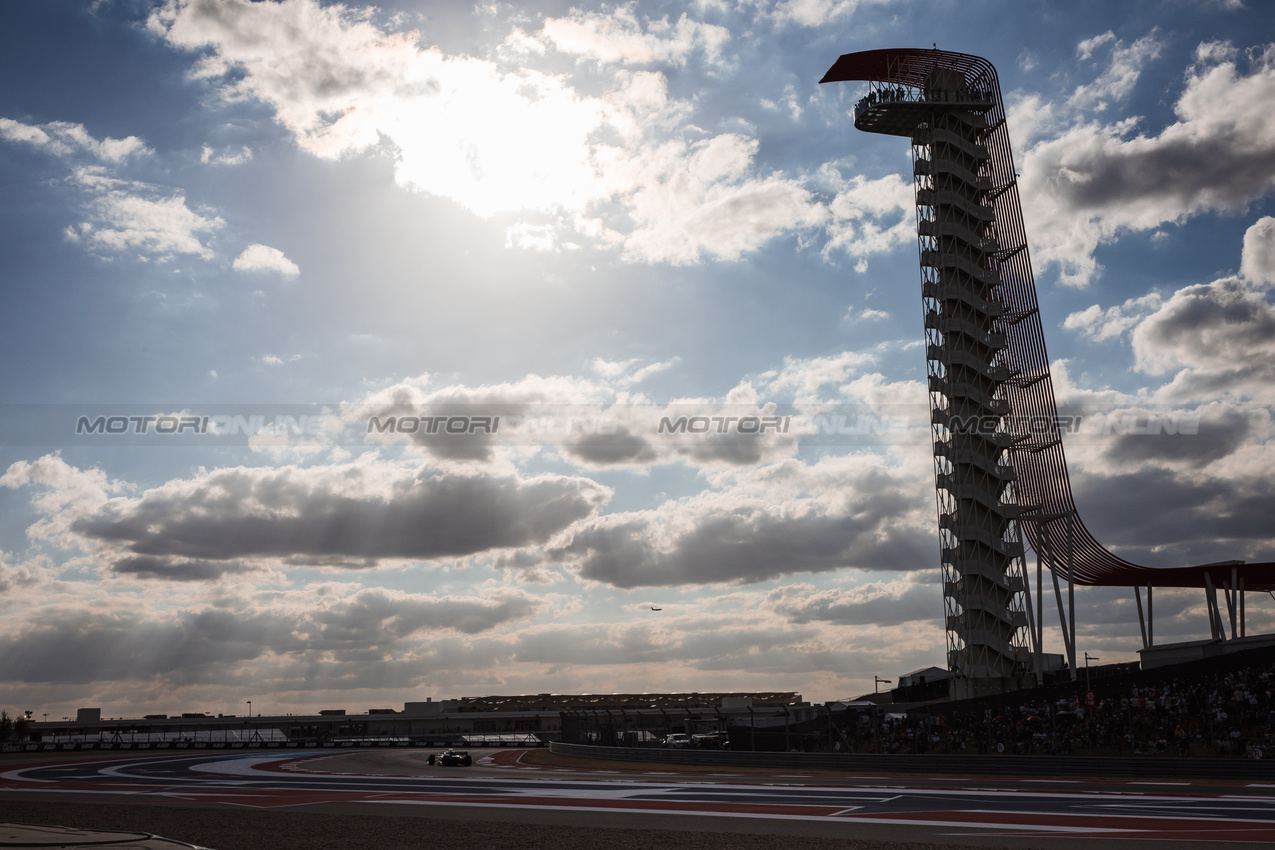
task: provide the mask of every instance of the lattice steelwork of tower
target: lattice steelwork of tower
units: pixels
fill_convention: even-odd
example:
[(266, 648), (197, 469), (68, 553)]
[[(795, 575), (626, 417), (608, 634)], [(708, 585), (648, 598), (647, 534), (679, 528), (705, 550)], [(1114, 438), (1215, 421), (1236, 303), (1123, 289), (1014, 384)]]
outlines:
[[(1145, 649), (1154, 645), (1151, 599), (1152, 587), (1200, 588), (1205, 591), (1212, 637), (1225, 639), (1224, 618), (1216, 595), (1224, 592), (1233, 640), (1244, 635), (1244, 592), (1275, 593), (1275, 562), (1220, 561), (1202, 565), (1152, 568), (1127, 561), (1104, 548), (1081, 522), (1071, 490), (1002, 99), (994, 66), (980, 57), (938, 50), (888, 49), (842, 55), (820, 82), (866, 81), (870, 89), (854, 108), (854, 123), (859, 130), (908, 137), (912, 145), (949, 663), (954, 698), (1006, 690), (1029, 684), (1028, 665), (1038, 682), (1044, 675), (1043, 569), (1050, 571), (1064, 648), (1073, 680), (1076, 676), (1075, 585), (1132, 587)], [(1024, 541), (1036, 552), (1035, 608), (1025, 578)], [(1145, 620), (1139, 588), (1147, 589)], [(1067, 583), (1066, 605), (1059, 578)]]
[[(914, 86), (871, 80), (868, 95), (855, 107), (854, 124), (862, 131), (909, 137), (912, 145), (914, 178), (948, 654), (954, 696), (969, 696), (1024, 686), (1031, 653), (1023, 546), (1010, 449), (1014, 441), (1004, 419), (1012, 412), (1005, 392), (1012, 376), (1004, 363), (1004, 324), (1016, 321), (1001, 295), (1000, 262), (1014, 246), (999, 242), (995, 201), (1004, 189), (993, 174), (989, 137), (997, 127), (995, 82), (942, 61), (947, 54), (927, 51), (893, 52), (883, 59), (886, 80), (910, 79)], [(891, 65), (912, 64), (909, 76)]]

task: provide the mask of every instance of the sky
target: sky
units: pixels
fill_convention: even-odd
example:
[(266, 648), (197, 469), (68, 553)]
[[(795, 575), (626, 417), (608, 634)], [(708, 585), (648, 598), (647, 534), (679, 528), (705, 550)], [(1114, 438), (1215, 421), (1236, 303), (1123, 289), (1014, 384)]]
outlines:
[[(48, 0), (0, 7), (0, 709), (59, 717), (99, 705), (108, 717), (182, 711), (292, 713), (488, 694), (791, 690), (823, 702), (946, 660), (910, 158), (906, 140), (855, 131), (849, 113), (864, 87), (816, 82), (841, 53), (936, 44), (993, 61), (1003, 90), (1059, 407), (1099, 426), (1065, 440), (1080, 516), (1116, 554), (1163, 567), (1228, 559), (1275, 560), (1275, 13), (1257, 0), (1056, 3), (1025, 0), (700, 0), (690, 3), (323, 3), (316, 0)], [(1134, 660), (1142, 642), (1128, 589), (1080, 588), (1077, 649), (1108, 662)], [(1155, 601), (1157, 641), (1207, 637), (1203, 593), (1161, 591)], [(1275, 631), (1275, 602), (1249, 593), (1249, 633)], [(1047, 620), (1046, 652), (1062, 652), (1054, 620)], [(1153, 418), (1179, 433), (1140, 433)]]

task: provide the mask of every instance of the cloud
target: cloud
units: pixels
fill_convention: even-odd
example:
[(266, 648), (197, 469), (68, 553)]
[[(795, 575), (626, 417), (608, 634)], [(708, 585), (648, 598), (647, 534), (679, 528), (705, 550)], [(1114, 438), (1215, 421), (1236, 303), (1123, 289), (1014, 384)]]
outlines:
[(618, 386), (626, 386), (642, 382), (645, 378), (674, 367), (681, 359), (676, 357), (661, 362), (651, 363), (637, 368), (633, 368), (642, 361), (639, 357), (623, 361), (608, 361), (598, 356), (590, 364), (592, 370), (605, 380)]
[(564, 454), (574, 463), (593, 468), (628, 466), (642, 467), (670, 459), (666, 454), (657, 450), (648, 437), (634, 432), (624, 425), (618, 425), (607, 433), (595, 433), (583, 434), (570, 440), (563, 448)]
[[(1275, 219), (1263, 217), (1246, 231), (1241, 263), (1242, 275), (1184, 287), (1166, 297), (1154, 292), (1126, 300), (1123, 304), (1105, 308), (1097, 304), (1068, 315), (1063, 325), (1098, 342), (1128, 336), (1131, 341), (1135, 370), (1151, 376), (1171, 375), (1171, 380), (1143, 394), (1167, 404), (1206, 403), (1225, 398), (1255, 400), (1269, 405), (1275, 398), (1270, 389), (1275, 383), (1275, 307), (1271, 300), (1271, 289), (1265, 279), (1271, 235), (1275, 232)], [(1068, 393), (1065, 366), (1061, 371), (1064, 397)], [(1125, 398), (1104, 401), (1130, 402)]]
[(363, 14), (340, 6), (322, 7), (308, 0), (261, 4), (238, 0), (172, 0), (152, 13), (148, 26), (175, 47), (203, 53), (194, 73), (217, 84), (227, 98), (255, 97), (271, 105), (303, 150), (326, 159), (376, 146), (387, 138), (396, 148), (396, 178), (400, 184), (454, 200), (484, 217), (502, 210), (576, 208), (591, 193), (587, 138), (599, 124), (601, 103), (578, 96), (558, 78), (530, 71), (504, 74), (494, 63), (469, 57), (450, 57), (435, 48), (421, 49), (415, 45), (416, 33), (383, 32)]
[(506, 229), (506, 247), (515, 247), (520, 249), (547, 252), (558, 250), (560, 246), (555, 226), (549, 225), (536, 225), (525, 222), (518, 222)]
[(808, 645), (814, 637), (812, 629), (804, 633), (776, 622), (730, 622), (719, 616), (708, 622), (673, 624), (670, 617), (661, 617), (661, 628), (655, 629), (648, 623), (593, 623), (578, 625), (549, 625), (530, 628), (518, 635), (513, 649), (519, 663), (552, 665), (553, 670), (574, 666), (654, 665), (686, 671), (743, 671), (760, 657), (787, 657), (798, 652), (803, 639)]
[(757, 377), (763, 392), (790, 395), (796, 402), (807, 401), (822, 398), (820, 391), (828, 387), (838, 390), (849, 382), (852, 376), (862, 373), (864, 368), (876, 364), (879, 358), (874, 352), (846, 351), (835, 355), (812, 358), (796, 358), (786, 355), (782, 369), (765, 372)]
[(1275, 309), (1266, 292), (1250, 287), (1238, 278), (1226, 278), (1207, 284), (1181, 288), (1133, 329), (1132, 339), (1137, 369), (1156, 376), (1177, 369), (1172, 382), (1160, 391), (1167, 398), (1209, 400), (1223, 396), (1246, 397), (1269, 403), (1275, 399)]
[(1246, 70), (1241, 70), (1236, 52), (1227, 45), (1207, 44), (1198, 47), (1195, 62), (1187, 71), (1185, 88), (1174, 107), (1178, 120), (1155, 135), (1135, 134), (1138, 119), (1127, 119), (1113, 124), (1079, 123), (1027, 150), (1019, 185), (1035, 256), (1042, 267), (1057, 266), (1066, 285), (1085, 286), (1099, 273), (1094, 250), (1124, 233), (1150, 230), (1206, 212), (1238, 210), (1269, 193), (1275, 182), (1275, 112), (1253, 107), (1275, 99), (1275, 46), (1248, 52)]
[(1275, 218), (1267, 216), (1260, 219), (1246, 230), (1244, 239), (1241, 263), (1241, 275), (1251, 282), (1261, 284), (1275, 284)]
[(844, 625), (893, 624), (914, 621), (934, 620), (942, 613), (941, 585), (937, 581), (924, 582), (897, 579), (886, 582), (872, 582), (848, 589), (820, 589), (808, 584), (784, 586), (768, 592), (764, 605), (792, 623), (801, 624), (819, 621)]
[[(760, 402), (750, 385), (740, 384), (724, 400), (678, 398), (663, 406), (625, 399), (598, 409), (593, 419), (599, 427), (567, 434), (561, 442), (561, 453), (574, 463), (595, 468), (609, 466), (648, 467), (655, 464), (680, 462), (705, 469), (749, 466), (791, 456), (796, 450), (799, 436), (786, 432), (773, 402)], [(768, 423), (762, 432), (763, 420)]]
[(234, 560), (181, 559), (168, 557), (139, 556), (120, 558), (111, 565), (114, 572), (121, 575), (133, 575), (141, 578), (183, 582), (214, 581), (226, 576), (252, 571), (260, 568)]
[[(48, 514), (37, 529), (47, 536), (57, 529), (69, 532), (63, 540), (96, 552), (118, 572), (151, 578), (203, 580), (256, 567), (266, 562), (344, 568), (369, 568), (384, 560), (433, 560), (544, 543), (569, 525), (592, 514), (611, 493), (588, 479), (549, 475), (526, 478), (448, 474), (369, 461), (312, 468), (223, 468), (187, 479), (176, 479), (132, 497), (119, 496), (103, 501), (100, 482), (88, 476), (98, 488), (93, 499), (60, 497), (62, 490), (83, 491), (87, 474), (68, 467), (58, 458), (44, 458), (35, 465), (13, 464), (0, 483), (13, 487), (40, 483), (54, 492), (36, 499)], [(36, 474), (35, 467), (68, 475)]]
[(890, 313), (872, 308), (864, 308), (859, 312), (857, 317), (855, 317), (855, 309), (853, 305), (847, 308), (844, 318), (848, 320), (855, 318), (867, 321), (882, 320), (890, 317)]
[(55, 122), (35, 126), (0, 117), (0, 139), (28, 144), (60, 158), (73, 159), (79, 154), (87, 154), (101, 164), (74, 165), (68, 182), (87, 196), (83, 206), (90, 218), (66, 229), (66, 238), (105, 253), (135, 252), (139, 259), (164, 262), (179, 256), (196, 256), (207, 261), (214, 252), (202, 241), (201, 234), (211, 233), (225, 225), (221, 218), (190, 210), (183, 193), (144, 182), (116, 178), (114, 168), (130, 157), (154, 154), (138, 137), (94, 139), (79, 123)]
[[(1111, 389), (1087, 390), (1074, 386), (1065, 362), (1052, 368), (1060, 407), (1065, 413), (1121, 426), (1106, 434), (1085, 430), (1066, 439), (1077, 501), (1095, 533), (1122, 556), (1141, 563), (1170, 566), (1238, 558), (1251, 561), (1275, 558), (1275, 545), (1267, 512), (1275, 463), (1275, 393), (1275, 311), (1269, 286), (1245, 275), (1181, 288), (1166, 297), (1153, 293), (1104, 310), (1099, 304), (1069, 316), (1066, 325), (1097, 339), (1128, 338), (1135, 371), (1159, 380), (1128, 394)], [(1266, 218), (1249, 228), (1244, 257), (1250, 260), (1262, 249)], [(1159, 433), (1147, 427), (1153, 420), (1180, 426)]]
[(791, 24), (808, 28), (826, 25), (837, 19), (850, 15), (863, 3), (886, 3), (892, 0), (782, 0), (775, 4), (768, 14), (778, 27)]
[(762, 98), (758, 101), (764, 109), (778, 111), (782, 108), (786, 110), (793, 121), (800, 121), (803, 111), (795, 88), (791, 83), (784, 87), (784, 96), (779, 104), (768, 98)]
[(1271, 482), (1272, 459), (1270, 450), (1239, 451), (1233, 460), (1257, 467), (1247, 473), (1233, 470), (1233, 464), (1223, 464), (1219, 476), (1207, 467), (1175, 469), (1168, 465), (1153, 464), (1105, 475), (1089, 472), (1071, 477), (1077, 502), (1091, 529), (1118, 554), (1136, 562), (1167, 567), (1234, 559), (1264, 561), (1275, 558), (1275, 540), (1272, 536), (1268, 507), (1275, 495)]
[(252, 149), (244, 145), (236, 152), (216, 153), (210, 145), (205, 144), (202, 148), (200, 160), (202, 164), (223, 165), (237, 165), (250, 161), (253, 157)]
[(933, 552), (928, 527), (932, 508), (927, 489), (909, 487), (910, 477), (885, 468), (878, 457), (852, 456), (823, 459), (809, 466), (792, 460), (733, 474), (733, 485), (663, 505), (656, 510), (602, 515), (575, 526), (566, 542), (548, 553), (587, 580), (624, 588), (718, 584), (747, 584), (792, 574), (853, 568), (867, 570), (911, 570), (933, 565)]
[(256, 662), (258, 676), (269, 670), (269, 660), (277, 658), (293, 668), (330, 677), (352, 677), (358, 667), (419, 650), (412, 638), (475, 635), (533, 615), (541, 606), (534, 598), (515, 591), (495, 590), (472, 596), (420, 594), (381, 589), (364, 589), (350, 593), (338, 585), (321, 585), (310, 589), (260, 597), (230, 609), (202, 604), (174, 611), (136, 610), (93, 611), (65, 605), (44, 608), (38, 616), (10, 622), (8, 632), (0, 637), (0, 673), (7, 681), (77, 683), (158, 679), (169, 685), (233, 681), (242, 665)]
[(1104, 111), (1109, 101), (1123, 99), (1133, 90), (1145, 64), (1158, 57), (1164, 46), (1154, 31), (1128, 46), (1109, 31), (1101, 36), (1081, 42), (1076, 50), (1080, 59), (1088, 59), (1095, 48), (1109, 43), (1113, 45), (1110, 65), (1100, 76), (1091, 83), (1078, 87), (1069, 99), (1069, 105), (1075, 108), (1090, 108), (1096, 111)]
[(1039, 94), (1026, 94), (1020, 91), (1014, 91), (1006, 95), (1006, 118), (1012, 144), (1021, 150), (1029, 151), (1040, 138), (1058, 131), (1061, 109), (1051, 101), (1044, 100)]
[[(679, 461), (703, 467), (743, 466), (790, 456), (796, 449), (799, 435), (782, 430), (775, 403), (759, 399), (756, 390), (745, 381), (721, 398), (677, 398), (659, 405), (628, 388), (674, 363), (675, 359), (634, 369), (638, 360), (618, 361), (595, 360), (592, 365), (603, 381), (564, 376), (548, 377), (530, 375), (516, 382), (475, 387), (460, 385), (428, 389), (424, 378), (405, 381), (376, 393), (360, 403), (344, 406), (342, 416), (347, 425), (372, 443), (411, 445), (442, 460), (493, 463), (506, 462), (511, 454), (554, 445), (569, 462), (589, 468), (640, 467)], [(448, 431), (440, 423), (450, 422), (454, 416), (482, 426)], [(391, 419), (400, 424), (406, 416), (410, 428), (387, 424)]]
[(1260, 291), (1255, 291), (1234, 278), (1225, 278), (1208, 284), (1186, 287), (1177, 291), (1157, 310), (1140, 323), (1134, 333), (1134, 348), (1140, 370), (1160, 375), (1176, 366), (1203, 370), (1232, 369), (1254, 359), (1265, 359), (1275, 351), (1275, 310)]
[(127, 483), (109, 479), (100, 469), (82, 470), (67, 463), (56, 452), (32, 461), (13, 462), (0, 478), (0, 486), (12, 489), (33, 486), (40, 488), (32, 503), (42, 517), (27, 529), (28, 536), (35, 540), (56, 540), (64, 537), (70, 532), (70, 524), (76, 517), (97, 512), (113, 497), (131, 489)]
[(98, 167), (86, 166), (75, 170), (69, 181), (90, 196), (84, 206), (91, 218), (66, 230), (67, 238), (104, 252), (135, 251), (140, 259), (166, 262), (178, 256), (195, 256), (208, 261), (213, 255), (212, 249), (202, 241), (200, 234), (209, 234), (223, 227), (225, 222), (218, 216), (206, 215), (190, 210), (183, 193), (168, 194), (171, 190), (143, 182), (117, 179)]
[(213, 671), (260, 656), (267, 642), (278, 643), (287, 636), (287, 624), (265, 617), (238, 617), (226, 611), (190, 612), (173, 621), (149, 620), (127, 611), (104, 613), (64, 608), (45, 612), (43, 622), (27, 622), (3, 636), (4, 651), (0, 655), (0, 674), (10, 681), (46, 683), (82, 683), (103, 680), (165, 676), (209, 676)]
[(1077, 55), (1079, 59), (1084, 60), (1091, 58), (1095, 49), (1103, 45), (1115, 42), (1116, 38), (1115, 33), (1109, 30), (1101, 35), (1086, 39), (1078, 43), (1076, 50)]
[(661, 63), (683, 67), (693, 52), (702, 51), (708, 63), (717, 64), (721, 62), (721, 49), (730, 39), (730, 31), (723, 27), (692, 20), (685, 13), (673, 24), (666, 17), (659, 20), (648, 20), (645, 33), (631, 5), (622, 5), (607, 13), (587, 13), (574, 8), (566, 17), (545, 19), (538, 37), (543, 43), (552, 46), (559, 51), (605, 64), (646, 65)]
[(238, 271), (266, 271), (273, 272), (286, 276), (297, 276), (300, 272), (299, 267), (292, 261), (285, 256), (283, 252), (275, 248), (260, 244), (253, 244), (243, 250), (237, 258), (232, 262), (232, 268)]
[[(518, 426), (524, 426), (532, 439), (541, 436), (547, 441), (562, 438), (566, 431), (555, 430), (539, 435), (527, 421), (541, 415), (553, 423), (560, 423), (576, 414), (582, 417), (597, 414), (602, 404), (615, 397), (612, 389), (585, 379), (529, 375), (519, 381), (473, 387), (460, 384), (428, 389), (428, 375), (405, 381), (376, 392), (360, 403), (345, 406), (343, 414), (346, 421), (374, 442), (407, 444), (421, 448), (440, 459), (488, 462), (495, 458), (495, 450), (503, 434), (518, 433)], [(425, 418), (436, 423), (439, 417), (491, 417), (493, 427), (477, 427), (451, 433), (439, 426), (381, 432), (372, 420), (384, 424), (390, 417)]]
[(1104, 309), (1095, 304), (1084, 310), (1070, 313), (1062, 323), (1066, 329), (1079, 331), (1095, 341), (1103, 341), (1118, 337), (1128, 332), (1152, 312), (1161, 306), (1162, 300), (1158, 293), (1150, 294), (1129, 299), (1123, 304)]
[(829, 207), (828, 240), (823, 250), (825, 258), (838, 249), (853, 257), (888, 252), (899, 246), (913, 242), (916, 237), (915, 201), (912, 183), (898, 174), (872, 180), (858, 174), (847, 180), (833, 167), (825, 166), (819, 174), (835, 193)]
[[(1123, 433), (1114, 435), (1103, 449), (1102, 458), (1111, 471), (1135, 471), (1157, 466), (1189, 471), (1201, 469), (1231, 456), (1243, 448), (1259, 444), (1270, 435), (1270, 416), (1268, 412), (1230, 404), (1218, 403), (1172, 413), (1192, 416), (1196, 422), (1190, 433), (1158, 434)], [(1165, 417), (1166, 410), (1130, 405), (1116, 414), (1121, 417), (1133, 417), (1135, 421), (1145, 422), (1156, 416)]]
[(106, 162), (117, 163), (133, 156), (149, 155), (154, 153), (136, 135), (118, 139), (108, 137), (100, 141), (91, 136), (82, 124), (60, 121), (37, 125), (29, 125), (7, 118), (0, 118), (0, 139), (12, 142), (29, 144), (47, 153), (61, 157), (70, 157), (80, 153), (86, 153), (96, 159)]
[[(270, 105), (301, 148), (324, 159), (380, 148), (392, 150), (396, 181), (401, 187), (449, 199), (482, 217), (517, 211), (523, 219), (505, 229), (508, 247), (548, 252), (582, 243), (618, 249), (626, 262), (688, 265), (711, 259), (736, 260), (783, 234), (816, 231), (830, 219), (828, 207), (803, 178), (757, 166), (759, 140), (737, 133), (710, 134), (686, 122), (695, 103), (671, 99), (663, 73), (615, 66), (682, 63), (695, 50), (716, 62), (726, 30), (682, 17), (675, 23), (648, 20), (644, 31), (628, 5), (607, 13), (579, 12), (546, 20), (538, 34), (519, 33), (502, 49), (536, 53), (531, 44), (550, 45), (608, 66), (586, 96), (564, 76), (416, 46), (417, 33), (384, 32), (364, 13), (304, 0), (257, 4), (244, 0), (170, 0), (150, 16), (148, 26), (174, 47), (201, 54), (192, 71), (230, 99), (256, 98)], [(867, 252), (893, 246), (865, 220), (854, 235), (840, 234), (839, 242)]]
[(21, 592), (44, 583), (49, 579), (50, 565), (47, 558), (39, 557), (25, 561), (19, 561), (10, 554), (0, 550), (0, 595), (11, 599), (19, 596)]
[(828, 219), (827, 210), (802, 183), (778, 173), (755, 175), (753, 165), (759, 142), (736, 134), (725, 134), (692, 143), (673, 141), (639, 151), (636, 156), (616, 158), (605, 170), (611, 191), (624, 200), (635, 226), (623, 242), (623, 256), (630, 261), (661, 262), (679, 265), (698, 263), (705, 257), (733, 261), (779, 234), (816, 227)]
[(291, 362), (295, 362), (301, 359), (301, 354), (295, 354), (284, 357), (279, 356), (271, 353), (267, 353), (260, 358), (262, 363), (269, 366), (276, 366)]
[(501, 624), (530, 617), (540, 609), (540, 603), (529, 595), (508, 589), (490, 590), (480, 597), (435, 596), (376, 588), (363, 590), (315, 614), (310, 618), (324, 631), (320, 640), (339, 641), (354, 648), (377, 646), (410, 637), (422, 631), (450, 630), (471, 635), (487, 631)]

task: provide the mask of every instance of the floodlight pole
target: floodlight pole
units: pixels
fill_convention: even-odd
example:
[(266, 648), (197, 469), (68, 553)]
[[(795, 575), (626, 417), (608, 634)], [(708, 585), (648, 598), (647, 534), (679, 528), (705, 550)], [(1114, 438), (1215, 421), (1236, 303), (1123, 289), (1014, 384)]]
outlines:
[[(880, 721), (879, 717), (880, 711), (879, 707), (874, 701), (873, 708), (873, 721), (875, 744), (875, 750), (879, 753), (881, 749), (879, 732), (880, 728)], [(882, 679), (874, 674), (874, 695), (879, 695), (878, 687), (880, 683), (890, 684), (892, 680), (888, 680)]]
[(1086, 675), (1086, 692), (1091, 690), (1090, 682), (1089, 663), (1090, 660), (1100, 660), (1100, 658), (1096, 656), (1092, 656), (1086, 651), (1084, 655)]

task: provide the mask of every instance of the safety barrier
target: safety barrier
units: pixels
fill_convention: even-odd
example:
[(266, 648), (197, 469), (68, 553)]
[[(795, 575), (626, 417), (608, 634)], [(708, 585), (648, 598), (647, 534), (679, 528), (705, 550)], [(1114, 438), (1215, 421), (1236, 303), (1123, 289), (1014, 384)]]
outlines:
[(397, 739), (368, 738), (362, 739), (331, 741), (190, 741), (117, 742), (105, 741), (48, 742), (28, 742), (4, 745), (4, 752), (58, 752), (104, 750), (234, 749), (269, 749), (307, 747), (332, 748), (417, 747), (434, 748), (459, 747), (470, 748), (543, 748), (547, 744), (542, 741), (524, 741), (516, 744), (448, 739), (413, 741)]
[(551, 743), (551, 753), (584, 758), (683, 765), (705, 765), (722, 767), (836, 771), (854, 775), (865, 773), (1055, 777), (1214, 779), (1252, 779), (1275, 780), (1275, 763), (1254, 759), (1183, 758), (1158, 756), (1132, 757), (1069, 757), (1017, 755), (899, 755), (749, 752), (606, 747), (574, 744)]

